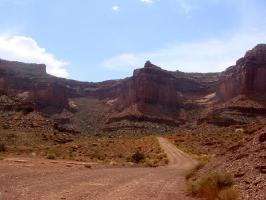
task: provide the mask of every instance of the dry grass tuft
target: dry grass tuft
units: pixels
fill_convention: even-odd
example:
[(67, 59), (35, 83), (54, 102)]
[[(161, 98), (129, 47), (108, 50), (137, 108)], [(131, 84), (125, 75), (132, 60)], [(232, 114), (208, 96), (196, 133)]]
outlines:
[(131, 157), (131, 161), (135, 163), (139, 163), (145, 159), (145, 154), (144, 153), (139, 151), (138, 149)]
[(85, 164), (84, 167), (89, 169), (93, 167), (89, 164)]
[(57, 157), (53, 154), (49, 154), (51, 153), (47, 154), (46, 158), (48, 159), (55, 160), (56, 158)]
[(217, 198), (223, 200), (234, 200), (238, 198), (238, 193), (236, 189), (233, 186), (234, 183), (231, 175), (227, 173), (215, 172), (200, 177), (194, 181), (190, 181), (187, 186), (187, 193), (195, 197), (203, 198), (207, 200), (216, 200)]
[(0, 144), (0, 152), (5, 152), (6, 151), (6, 147), (5, 144), (1, 143)]
[(0, 154), (0, 160), (4, 160), (4, 155)]
[(187, 180), (195, 176), (196, 173), (206, 165), (206, 162), (201, 161), (199, 162), (198, 163), (195, 167), (191, 169), (186, 172), (185, 176)]
[(231, 188), (227, 188), (220, 191), (218, 195), (218, 199), (221, 200), (234, 200), (238, 199), (240, 195), (238, 190), (234, 187), (229, 187)]

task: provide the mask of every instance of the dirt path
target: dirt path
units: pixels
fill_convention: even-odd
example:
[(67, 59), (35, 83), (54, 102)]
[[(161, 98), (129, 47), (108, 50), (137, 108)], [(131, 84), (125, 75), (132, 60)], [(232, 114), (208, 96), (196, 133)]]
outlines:
[(159, 142), (162, 149), (164, 149), (164, 150), (167, 155), (169, 160), (169, 164), (168, 167), (177, 169), (182, 170), (186, 170), (194, 166), (197, 162), (190, 157), (189, 155), (178, 149), (177, 149), (175, 145), (170, 142), (166, 139), (161, 137), (158, 137)]
[(161, 146), (167, 154), (170, 161), (169, 166), (157, 168), (96, 168), (88, 169), (81, 163), (70, 163), (61, 161), (55, 162), (44, 160), (10, 160), (0, 161), (0, 198), (10, 200), (16, 199), (25, 200), (58, 200), (62, 199), (81, 200), (135, 200), (183, 200), (190, 199), (184, 195), (184, 171), (195, 164), (195, 161), (191, 159), (188, 155), (178, 149), (166, 139), (162, 138), (158, 138)]

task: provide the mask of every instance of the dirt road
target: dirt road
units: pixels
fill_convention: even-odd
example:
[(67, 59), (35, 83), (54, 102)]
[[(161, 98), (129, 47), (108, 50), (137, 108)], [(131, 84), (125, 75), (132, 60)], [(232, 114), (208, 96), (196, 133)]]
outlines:
[(191, 199), (184, 194), (185, 183), (184, 176), (184, 171), (194, 165), (195, 161), (191, 159), (188, 155), (178, 149), (166, 139), (162, 138), (158, 138), (161, 146), (168, 155), (170, 162), (167, 167), (153, 168), (97, 168), (88, 169), (81, 163), (58, 161), (53, 162), (45, 160), (30, 159), (22, 160), (12, 159), (0, 161), (0, 200), (62, 200), (66, 199), (77, 200), (156, 200), (184, 200)]

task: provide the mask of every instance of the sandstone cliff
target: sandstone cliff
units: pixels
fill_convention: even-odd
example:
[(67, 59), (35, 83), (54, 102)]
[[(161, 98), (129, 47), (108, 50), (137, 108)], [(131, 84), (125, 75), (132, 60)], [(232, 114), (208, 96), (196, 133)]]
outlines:
[(145, 129), (155, 124), (157, 128), (162, 125), (176, 127), (180, 125), (189, 124), (206, 122), (221, 125), (243, 124), (253, 120), (257, 116), (265, 115), (266, 109), (265, 93), (266, 89), (266, 44), (260, 44), (250, 51), (233, 66), (221, 73), (186, 73), (178, 71), (172, 72), (164, 70), (148, 61), (143, 68), (135, 70), (132, 77), (119, 80), (113, 80), (96, 83), (82, 82), (54, 77), (46, 73), (46, 65), (30, 64), (0, 60), (0, 90), (1, 94), (0, 109), (5, 110), (23, 110), (27, 112), (35, 110), (55, 119), (59, 122), (70, 124), (85, 131), (102, 130), (116, 130), (126, 128), (127, 130), (131, 127)]
[[(260, 44), (251, 50), (247, 52), (245, 56), (237, 61), (235, 66), (230, 67), (223, 73), (223, 77), (222, 82), (218, 89), (217, 94), (223, 101), (228, 100), (238, 95), (243, 94), (251, 96), (251, 95), (258, 94), (264, 95), (266, 88), (266, 44)], [(255, 97), (257, 96), (252, 96)]]
[(203, 120), (209, 123), (213, 123), (217, 125), (227, 126), (230, 125), (237, 125), (246, 124), (256, 120), (257, 119), (266, 116), (266, 48), (266, 44), (259, 44), (251, 50), (247, 52), (245, 56), (237, 61), (235, 65), (230, 67), (225, 71), (221, 74), (218, 88), (216, 93), (217, 103), (213, 105), (211, 109)]

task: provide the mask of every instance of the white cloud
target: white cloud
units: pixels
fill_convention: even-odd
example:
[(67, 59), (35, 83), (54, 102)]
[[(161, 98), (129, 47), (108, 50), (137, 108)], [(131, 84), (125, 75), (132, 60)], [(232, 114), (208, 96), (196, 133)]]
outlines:
[(155, 64), (160, 66), (165, 69), (174, 71), (179, 70), (187, 72), (213, 72), (222, 71), (226, 68), (236, 63), (236, 60), (243, 56), (247, 50), (252, 49), (257, 43), (266, 43), (266, 34), (262, 32), (251, 32), (253, 33), (240, 34), (236, 34), (230, 38), (216, 39), (206, 41), (191, 43), (184, 43), (173, 45), (149, 52), (137, 53), (125, 53), (109, 59), (103, 62), (103, 66), (113, 70), (130, 71), (136, 68), (142, 67), (146, 60), (151, 60)]
[(152, 0), (139, 0), (142, 2), (147, 4), (151, 4), (155, 2)]
[[(194, 5), (195, 7), (198, 3), (197, 1), (187, 0), (176, 0), (176, 1), (179, 5), (180, 10), (181, 8), (182, 13), (187, 14), (189, 14), (193, 9), (194, 11)], [(202, 3), (201, 1), (200, 3)]]
[(112, 10), (116, 12), (120, 10), (120, 7), (116, 5), (112, 7)]
[(184, 11), (186, 14), (190, 13), (192, 9), (192, 6), (188, 4), (184, 3), (183, 4), (182, 2), (181, 7)]
[(43, 63), (47, 65), (47, 72), (50, 74), (61, 77), (68, 77), (68, 73), (65, 67), (68, 63), (64, 61), (58, 59), (54, 57), (54, 55), (46, 51), (46, 49), (39, 46), (37, 42), (33, 39), (29, 37), (21, 36), (14, 36), (0, 35), (0, 58), (10, 60), (33, 63)]
[(2, 5), (9, 4), (18, 6), (23, 5), (25, 5), (32, 2), (32, 0), (1, 0), (0, 3), (0, 7)]

